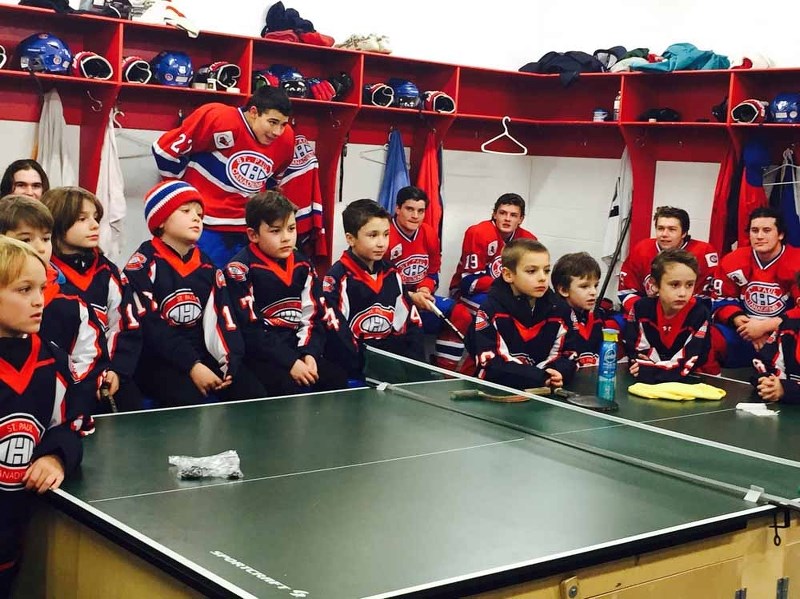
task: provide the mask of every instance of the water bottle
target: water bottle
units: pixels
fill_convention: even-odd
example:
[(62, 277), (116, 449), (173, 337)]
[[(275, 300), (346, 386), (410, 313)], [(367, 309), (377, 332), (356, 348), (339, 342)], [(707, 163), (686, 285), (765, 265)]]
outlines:
[(613, 402), (615, 395), (617, 356), (617, 340), (618, 330), (605, 328), (602, 330), (603, 336), (603, 341), (600, 350), (599, 358), (598, 375), (597, 394), (598, 398), (604, 401)]
[(612, 121), (620, 121), (620, 113), (621, 93), (621, 89), (617, 94), (614, 100), (613, 104)]

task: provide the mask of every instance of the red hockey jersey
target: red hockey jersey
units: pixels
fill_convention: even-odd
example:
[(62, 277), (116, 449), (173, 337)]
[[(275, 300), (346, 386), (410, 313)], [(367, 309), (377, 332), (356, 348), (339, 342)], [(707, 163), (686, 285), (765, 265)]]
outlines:
[(288, 125), (281, 136), (268, 146), (258, 142), (241, 109), (218, 103), (211, 103), (199, 107), (178, 127), (163, 134), (153, 145), (152, 149), (160, 174), (166, 178), (178, 178), (194, 186), (204, 198), (204, 223), (207, 227), (230, 231), (245, 231), (244, 209), (247, 197), (276, 185), (278, 176), (291, 164), (294, 151), (294, 132)]
[(389, 260), (393, 262), (401, 277), (404, 287), (411, 292), (420, 287), (426, 287), (433, 292), (438, 286), (441, 263), (441, 252), (438, 237), (431, 226), (423, 222), (417, 230), (410, 236), (404, 232), (393, 217), (391, 221), (389, 245)]
[(462, 253), (455, 273), (450, 281), (450, 293), (460, 292), (463, 296), (486, 292), (495, 278), (499, 277), (502, 268), (501, 255), (506, 243), (513, 239), (524, 238), (537, 239), (532, 233), (519, 226), (508, 240), (504, 239), (493, 220), (486, 220), (468, 228), (465, 233), (462, 245)]
[[(655, 297), (655, 291), (651, 286), (651, 262), (661, 251), (655, 238), (639, 241), (631, 250), (620, 270), (618, 296), (622, 304), (623, 312), (628, 313), (631, 309), (633, 304), (641, 297)], [(695, 290), (696, 295), (706, 296), (710, 294), (715, 270), (718, 264), (718, 253), (709, 243), (689, 238), (681, 247), (692, 254), (697, 258), (699, 269)]]
[(788, 310), (795, 307), (800, 294), (795, 283), (795, 275), (800, 269), (800, 250), (790, 246), (783, 246), (780, 253), (768, 263), (762, 263), (754, 250), (750, 247), (739, 248), (724, 257), (717, 270), (714, 282), (714, 316), (719, 322), (729, 323), (732, 318), (742, 314), (759, 317), (770, 317), (779, 316)]

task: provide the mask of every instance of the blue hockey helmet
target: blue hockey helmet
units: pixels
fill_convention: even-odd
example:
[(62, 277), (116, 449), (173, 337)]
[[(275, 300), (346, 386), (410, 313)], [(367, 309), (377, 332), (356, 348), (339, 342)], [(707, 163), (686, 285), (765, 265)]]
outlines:
[(413, 82), (398, 78), (391, 78), (387, 83), (392, 88), (394, 95), (393, 105), (406, 108), (416, 108), (420, 105), (421, 101), (420, 93), (418, 88)]
[(781, 93), (776, 96), (770, 104), (770, 117), (772, 122), (777, 123), (800, 123), (800, 93)]
[(193, 69), (191, 59), (186, 53), (177, 51), (162, 51), (150, 62), (154, 79), (160, 83), (167, 86), (188, 87), (193, 74)]
[(308, 88), (304, 77), (296, 68), (288, 65), (280, 64), (272, 64), (267, 71), (276, 77), (280, 85), (289, 97), (304, 98), (308, 96)]
[(60, 39), (49, 33), (44, 32), (29, 36), (20, 42), (17, 48), (17, 55), (19, 59), (21, 69), (36, 72), (42, 72), (60, 74), (69, 74), (73, 57), (67, 45)]

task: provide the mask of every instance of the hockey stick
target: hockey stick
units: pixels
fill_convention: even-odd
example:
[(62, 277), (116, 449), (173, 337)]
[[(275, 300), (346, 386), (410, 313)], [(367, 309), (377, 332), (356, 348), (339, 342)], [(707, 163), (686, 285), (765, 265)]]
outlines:
[[(631, 218), (630, 212), (625, 220), (622, 231), (619, 237), (601, 288), (598, 297), (601, 300), (605, 297), (605, 293), (608, 287), (612, 275), (620, 256), (621, 251), (629, 229)], [(601, 303), (602, 302), (598, 300), (596, 309), (598, 309)]]
[(444, 315), (440, 309), (436, 306), (434, 301), (429, 300), (427, 303), (431, 312), (432, 312), (451, 328), (454, 333), (459, 337), (462, 342), (464, 342), (465, 338), (464, 336), (450, 320)]

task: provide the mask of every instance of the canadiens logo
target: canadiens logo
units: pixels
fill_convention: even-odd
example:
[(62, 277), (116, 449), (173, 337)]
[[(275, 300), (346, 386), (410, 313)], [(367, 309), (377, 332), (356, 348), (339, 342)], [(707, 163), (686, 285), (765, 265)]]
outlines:
[(220, 288), (226, 287), (226, 282), (225, 277), (222, 270), (221, 269), (217, 269), (215, 273), (215, 278), (217, 287)]
[(518, 360), (521, 364), (528, 365), (535, 365), (530, 356), (526, 354), (521, 353), (519, 354), (511, 354), (514, 359)]
[(169, 296), (162, 302), (161, 311), (163, 317), (170, 323), (176, 325), (189, 325), (199, 320), (202, 314), (202, 307), (200, 302), (196, 295), (189, 289), (180, 289)]
[(590, 367), (597, 366), (599, 362), (599, 356), (590, 352), (585, 352), (578, 355), (576, 362), (578, 368)]
[(401, 256), (402, 252), (402, 244), (397, 244), (397, 245), (390, 249), (390, 260), (394, 261), (395, 260)]
[(290, 168), (297, 169), (317, 162), (317, 160), (312, 147), (305, 136), (300, 135), (296, 135), (294, 153)]
[(325, 276), (323, 280), (323, 284), (322, 285), (324, 293), (331, 293), (335, 287), (335, 281), (334, 277), (330, 276)]
[(718, 263), (718, 256), (716, 252), (712, 252), (705, 255), (706, 261), (708, 266), (711, 267), (716, 266)]
[(648, 273), (645, 277), (643, 284), (646, 293), (648, 297), (654, 297), (658, 294), (658, 290), (655, 284), (652, 276)]
[(501, 275), (502, 269), (502, 260), (501, 256), (497, 256), (489, 265), (489, 269), (490, 273), (493, 278), (497, 278)]
[(249, 270), (247, 266), (240, 262), (232, 262), (227, 265), (226, 270), (228, 277), (235, 281), (239, 282), (243, 282), (246, 280), (247, 274)]
[(351, 322), (351, 329), (356, 338), (363, 339), (381, 339), (386, 337), (391, 333), (394, 314), (394, 309), (379, 305), (373, 305), (356, 315)]
[(260, 153), (249, 151), (242, 151), (233, 154), (228, 160), (226, 167), (226, 173), (231, 184), (241, 191), (249, 193), (257, 192), (262, 189), (273, 172), (273, 161)]
[(736, 270), (728, 274), (728, 278), (734, 283), (738, 286), (742, 287), (747, 284), (747, 280), (742, 270)]
[(22, 480), (31, 461), (34, 449), (39, 444), (45, 429), (29, 414), (13, 413), (0, 420), (0, 489), (7, 490), (17, 490), (23, 487)]
[(147, 263), (147, 259), (141, 252), (135, 252), (130, 258), (125, 267), (125, 269), (133, 270), (134, 271), (142, 269)]
[(479, 309), (476, 314), (474, 326), (476, 331), (480, 331), (487, 328), (489, 326), (488, 317), (484, 311)]
[(428, 271), (429, 263), (429, 256), (422, 254), (415, 254), (397, 262), (396, 266), (400, 273), (404, 285), (412, 285), (420, 283), (425, 277)]
[(261, 312), (265, 325), (272, 327), (283, 327), (296, 329), (300, 322), (302, 314), (302, 305), (299, 298), (291, 298), (276, 302), (264, 308)]
[(495, 239), (495, 241), (490, 242), (487, 247), (487, 251), (489, 256), (493, 256), (497, 253), (498, 247), (498, 243)]
[(761, 283), (752, 283), (746, 287), (743, 293), (743, 299), (746, 309), (753, 315), (769, 317), (779, 315), (784, 309), (786, 305), (787, 296), (783, 294), (781, 287), (777, 284)]

